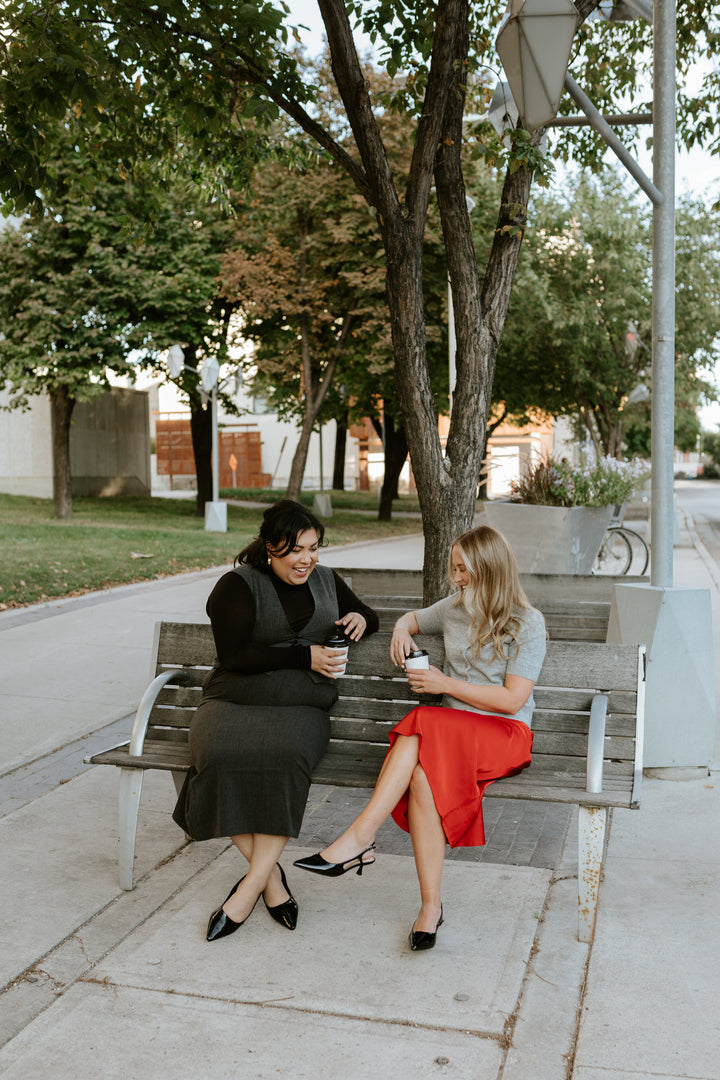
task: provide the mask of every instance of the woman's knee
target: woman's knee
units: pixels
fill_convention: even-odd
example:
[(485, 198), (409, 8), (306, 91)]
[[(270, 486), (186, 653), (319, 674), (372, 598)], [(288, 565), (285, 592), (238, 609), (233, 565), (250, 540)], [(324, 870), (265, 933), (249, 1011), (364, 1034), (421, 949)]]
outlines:
[(417, 798), (432, 798), (432, 794), (428, 778), (422, 766), (418, 763), (415, 767), (412, 774), (409, 786), (411, 795)]

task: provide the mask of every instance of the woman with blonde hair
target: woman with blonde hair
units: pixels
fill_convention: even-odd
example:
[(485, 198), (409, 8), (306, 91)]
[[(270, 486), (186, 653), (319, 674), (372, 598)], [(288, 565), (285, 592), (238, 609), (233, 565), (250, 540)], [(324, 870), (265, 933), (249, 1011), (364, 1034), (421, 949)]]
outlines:
[(348, 829), (325, 850), (294, 864), (329, 878), (355, 868), (360, 875), (364, 866), (374, 861), (375, 834), (389, 814), (411, 836), (421, 895), (421, 907), (408, 939), (413, 952), (433, 948), (443, 917), (441, 882), (446, 843), (454, 847), (479, 846), (485, 843), (482, 809), (483, 792), (491, 781), (520, 772), (531, 763), (533, 688), (542, 667), (547, 642), (543, 616), (531, 606), (519, 582), (516, 559), (504, 536), (484, 524), (461, 535), (452, 545), (448, 569), (455, 589), (449, 596), (425, 609), (404, 614), (394, 626), (389, 653), (394, 663), (403, 666), (421, 634), (442, 634), (445, 648), (444, 669), (407, 670), (410, 687), (419, 694), (443, 694), (442, 706), (416, 706), (390, 733), (390, 747), (370, 801)]

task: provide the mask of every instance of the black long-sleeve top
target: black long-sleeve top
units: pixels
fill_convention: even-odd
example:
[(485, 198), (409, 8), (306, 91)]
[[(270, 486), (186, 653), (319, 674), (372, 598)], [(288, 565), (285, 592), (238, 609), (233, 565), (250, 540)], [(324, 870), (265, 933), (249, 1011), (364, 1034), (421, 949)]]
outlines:
[[(240, 575), (230, 571), (220, 578), (208, 598), (206, 610), (211, 622), (219, 663), (226, 670), (249, 674), (287, 668), (311, 670), (311, 647), (306, 645), (268, 646), (251, 642), (255, 621), (255, 603), (250, 588)], [(298, 633), (311, 618), (314, 611), (314, 602), (308, 583), (294, 586), (283, 581), (270, 571), (268, 573), (292, 629)], [(350, 612), (361, 613), (367, 622), (364, 637), (377, 631), (380, 623), (376, 612), (361, 601), (340, 576), (333, 571), (340, 617)]]

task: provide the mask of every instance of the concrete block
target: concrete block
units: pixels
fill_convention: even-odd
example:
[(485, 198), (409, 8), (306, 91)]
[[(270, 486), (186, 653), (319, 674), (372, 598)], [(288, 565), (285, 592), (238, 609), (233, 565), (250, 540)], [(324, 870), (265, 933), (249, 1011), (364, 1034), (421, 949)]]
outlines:
[(617, 584), (608, 629), (608, 643), (641, 643), (647, 645), (647, 668), (644, 763), (646, 768), (661, 767), (709, 766), (713, 758), (716, 726), (712, 617), (709, 589), (671, 588), (634, 584)]

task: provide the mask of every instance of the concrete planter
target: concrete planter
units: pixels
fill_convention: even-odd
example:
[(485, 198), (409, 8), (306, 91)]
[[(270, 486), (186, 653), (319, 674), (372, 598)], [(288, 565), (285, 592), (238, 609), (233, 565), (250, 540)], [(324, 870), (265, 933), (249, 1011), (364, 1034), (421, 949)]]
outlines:
[(589, 575), (601, 546), (603, 536), (612, 517), (613, 507), (559, 507), (489, 501), (484, 504), (488, 523), (504, 535), (514, 549), (520, 573), (565, 574)]

